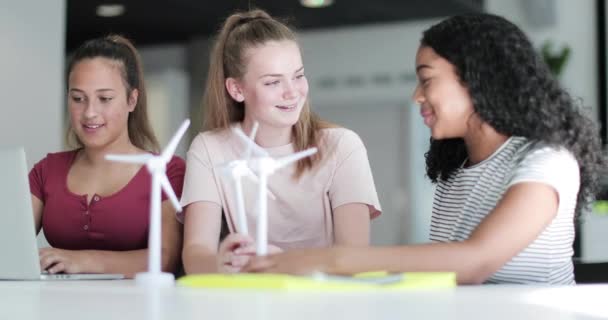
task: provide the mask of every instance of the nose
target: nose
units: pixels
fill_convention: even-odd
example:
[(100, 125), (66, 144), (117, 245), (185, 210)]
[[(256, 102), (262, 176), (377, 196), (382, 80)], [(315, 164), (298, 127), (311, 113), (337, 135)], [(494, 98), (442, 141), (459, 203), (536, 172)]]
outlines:
[(420, 85), (417, 85), (413, 93), (412, 98), (412, 99), (416, 104), (421, 105), (422, 105), (425, 100), (424, 96), (421, 89)]
[(89, 100), (86, 104), (85, 109), (83, 114), (86, 119), (90, 119), (95, 117), (98, 113), (95, 103)]
[(297, 98), (297, 92), (295, 84), (291, 81), (285, 81), (284, 89), (283, 94), (283, 98), (287, 100), (289, 100)]

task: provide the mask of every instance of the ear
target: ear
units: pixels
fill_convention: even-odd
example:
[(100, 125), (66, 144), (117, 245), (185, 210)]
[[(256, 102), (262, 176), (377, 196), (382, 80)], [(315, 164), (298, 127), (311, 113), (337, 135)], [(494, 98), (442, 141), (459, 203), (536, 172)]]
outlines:
[(129, 94), (127, 103), (129, 112), (135, 111), (134, 110), (138, 101), (138, 97), (139, 93), (138, 89), (133, 89), (130, 94)]
[(241, 85), (240, 84), (235, 78), (230, 77), (226, 79), (225, 84), (226, 89), (229, 94), (235, 101), (239, 102), (243, 102), (244, 98)]

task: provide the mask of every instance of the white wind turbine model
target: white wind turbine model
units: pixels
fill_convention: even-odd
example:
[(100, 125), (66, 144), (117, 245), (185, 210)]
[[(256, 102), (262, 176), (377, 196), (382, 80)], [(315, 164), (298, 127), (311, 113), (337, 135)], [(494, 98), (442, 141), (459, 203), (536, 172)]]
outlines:
[(268, 224), (267, 201), (268, 191), (267, 187), (268, 177), (278, 170), (301, 159), (312, 155), (317, 152), (317, 148), (312, 148), (277, 159), (270, 157), (263, 149), (256, 145), (254, 141), (241, 132), (236, 135), (253, 148), (251, 149), (264, 151), (264, 153), (258, 151), (259, 156), (255, 157), (248, 161), (249, 167), (259, 175), (257, 206), (258, 216), (256, 238), (256, 254), (259, 256), (267, 255), (268, 251), (267, 235), (268, 233)]
[[(247, 145), (244, 158), (231, 161), (219, 167), (223, 175), (231, 180), (234, 186), (236, 195), (236, 224), (237, 232), (248, 236), (247, 216), (246, 218), (242, 182), (242, 178), (246, 177), (258, 184), (259, 180), (249, 167), (248, 165), (252, 152), (254, 152), (260, 156), (268, 156), (266, 151), (254, 144), (254, 140), (259, 124), (256, 120), (249, 137), (245, 136), (245, 135), (240, 128), (233, 128), (233, 131), (238, 135), (245, 139)], [(269, 193), (273, 199), (275, 197), (270, 193)]]
[(180, 212), (182, 208), (176, 196), (166, 175), (166, 165), (171, 159), (180, 140), (190, 124), (190, 120), (186, 119), (171, 139), (163, 152), (157, 156), (151, 154), (131, 155), (106, 155), (105, 158), (111, 161), (130, 163), (145, 164), (149, 172), (152, 176), (152, 181), (150, 201), (150, 224), (148, 242), (148, 271), (136, 274), (136, 283), (146, 285), (173, 285), (175, 276), (171, 273), (162, 272), (161, 267), (161, 187), (170, 200), (177, 212)]

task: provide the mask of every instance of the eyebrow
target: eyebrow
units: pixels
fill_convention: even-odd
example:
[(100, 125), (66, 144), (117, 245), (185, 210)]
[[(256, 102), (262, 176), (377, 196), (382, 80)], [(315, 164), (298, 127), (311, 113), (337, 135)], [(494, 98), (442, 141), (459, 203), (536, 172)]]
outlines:
[[(265, 74), (261, 76), (258, 78), (271, 77), (279, 77), (284, 76), (281, 74)], [(293, 73), (297, 73), (303, 70), (304, 68), (304, 66), (303, 66), (299, 68)]]
[(429, 68), (427, 69), (432, 69), (432, 67), (430, 65), (422, 64), (420, 66), (419, 64), (416, 68), (416, 72), (418, 73), (421, 69)]
[[(115, 91), (114, 89), (106, 88), (101, 88), (103, 89), (98, 89), (94, 91), (97, 92), (102, 92), (111, 91)], [(79, 92), (83, 92), (84, 94), (84, 90), (79, 89), (77, 88), (73, 88), (68, 91), (72, 92), (74, 91)]]

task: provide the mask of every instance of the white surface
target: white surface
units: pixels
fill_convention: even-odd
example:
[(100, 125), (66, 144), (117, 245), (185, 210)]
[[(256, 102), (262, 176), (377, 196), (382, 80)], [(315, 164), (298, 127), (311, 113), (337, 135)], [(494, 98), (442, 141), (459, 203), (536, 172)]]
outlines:
[(155, 290), (139, 287), (131, 280), (112, 281), (34, 282), (0, 282), (0, 319), (42, 319), (46, 320), (119, 319), (227, 319), (281, 319), (315, 319), (467, 319), (591, 319), (608, 316), (608, 308), (604, 307), (608, 285), (561, 287), (500, 286), (459, 287), (454, 289), (423, 291), (348, 293), (280, 292), (214, 290), (174, 287)]
[(151, 288), (163, 288), (170, 287), (174, 286), (175, 282), (175, 278), (172, 273), (164, 272), (142, 272), (136, 274), (135, 279), (136, 284), (139, 286)]

